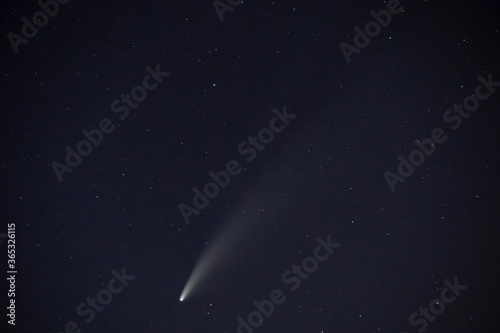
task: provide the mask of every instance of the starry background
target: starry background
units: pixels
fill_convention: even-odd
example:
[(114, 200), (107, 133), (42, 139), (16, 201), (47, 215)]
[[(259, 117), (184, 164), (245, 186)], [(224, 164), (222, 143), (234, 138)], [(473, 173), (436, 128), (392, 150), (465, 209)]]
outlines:
[[(494, 92), (455, 132), (441, 120), (444, 111), (474, 92), (479, 74), (499, 80), (499, 1), (401, 1), (404, 10), (348, 64), (338, 46), (343, 41), (353, 45), (354, 28), (371, 20), (370, 10), (386, 9), (387, 1), (246, 1), (220, 19), (210, 1), (135, 1), (94, 3), (75, 1), (60, 6), (59, 13), (15, 54), (6, 36), (9, 32), (20, 33), (22, 16), (30, 17), (39, 8), (35, 1), (4, 1), (1, 5), (2, 26), (1, 135), (1, 233), (7, 233), (7, 223), (16, 223), (16, 325), (1, 332), (63, 332), (67, 321), (76, 321), (83, 332), (236, 332), (238, 315), (245, 318), (253, 309), (252, 300), (268, 299), (272, 289), (281, 288), (288, 299), (254, 332), (417, 332), (408, 322), (409, 315), (440, 295), (444, 279), (457, 279), (469, 288), (425, 329), (429, 332), (471, 332), (498, 331), (498, 161), (500, 91)], [(229, 159), (244, 160), (236, 151), (239, 143), (268, 125), (274, 108), (298, 115), (251, 163), (242, 163), (244, 170), (186, 226), (176, 205), (191, 204), (193, 186), (200, 188), (209, 181), (208, 172), (222, 170)], [(229, 258), (200, 294), (180, 303), (179, 296), (203, 250), (217, 238), (218, 230), (243, 220), (234, 247), (225, 255)], [(435, 127), (442, 127), (449, 138), (392, 194), (382, 174), (387, 170), (396, 172), (398, 155), (407, 156), (414, 147), (412, 140), (428, 138)], [(50, 165), (54, 161), (64, 162), (66, 144), (74, 147), (83, 137), (80, 130), (93, 128), (108, 116), (117, 128), (60, 183)], [(293, 292), (281, 280), (281, 273), (312, 254), (317, 238), (329, 235), (342, 246)], [(136, 278), (88, 325), (75, 312), (77, 305), (107, 286), (112, 270), (124, 268)], [(142, 82), (146, 66), (156, 67), (171, 74), (122, 122), (109, 108), (112, 101)], [(1, 242), (3, 266), (8, 259), (6, 241)], [(7, 306), (5, 281), (2, 285), (2, 310)], [(1, 326), (7, 327), (4, 309)]]

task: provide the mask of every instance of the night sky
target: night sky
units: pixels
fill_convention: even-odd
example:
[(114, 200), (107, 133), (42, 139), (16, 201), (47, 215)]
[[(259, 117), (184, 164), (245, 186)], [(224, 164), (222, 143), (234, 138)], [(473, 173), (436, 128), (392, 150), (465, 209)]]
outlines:
[[(69, 0), (9, 1), (1, 2), (1, 164), (1, 314), (0, 332), (37, 332), (327, 333), (499, 332), (499, 259), (500, 65), (500, 2), (494, 0), (286, 1), (112, 1), (100, 4)], [(12, 299), (15, 303), (15, 318), (7, 316)]]

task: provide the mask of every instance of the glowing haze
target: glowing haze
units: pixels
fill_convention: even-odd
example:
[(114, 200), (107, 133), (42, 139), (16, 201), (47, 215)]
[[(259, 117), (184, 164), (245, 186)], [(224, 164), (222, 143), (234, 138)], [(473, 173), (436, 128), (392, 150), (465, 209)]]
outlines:
[(231, 256), (231, 249), (238, 239), (239, 229), (242, 226), (238, 223), (232, 225), (227, 229), (220, 233), (214, 240), (211, 245), (207, 247), (195, 266), (180, 296), (180, 301), (183, 301), (197, 292), (207, 278), (217, 272), (219, 265), (228, 261)]
[[(250, 231), (261, 225), (262, 226), (261, 222), (265, 220), (266, 215), (259, 213), (257, 207), (263, 210), (273, 203), (266, 197), (275, 195), (279, 188), (269, 183), (265, 186), (255, 188), (251, 194), (246, 195), (246, 201), (233, 211), (241, 213), (233, 213), (229, 223), (227, 223), (226, 227), (217, 233), (210, 245), (206, 248), (194, 268), (182, 292), (179, 300), (183, 301), (202, 290), (202, 286), (210, 280), (208, 278), (220, 272), (224, 267), (232, 261), (238, 259), (235, 255), (243, 249), (252, 240)], [(248, 207), (254, 207), (252, 211), (248, 211)]]
[[(204, 288), (200, 288), (209, 281), (209, 277), (216, 274), (226, 265), (233, 260), (237, 260), (240, 253), (252, 240), (253, 231), (258, 230), (260, 241), (265, 235), (264, 227), (273, 220), (271, 211), (278, 211), (277, 206), (280, 201), (276, 198), (283, 198), (283, 193), (288, 193), (287, 200), (292, 201), (303, 193), (302, 189), (294, 191), (297, 195), (293, 195), (289, 190), (304, 187), (298, 184), (304, 182), (306, 177), (314, 177), (314, 175), (304, 175), (302, 182), (297, 179), (290, 180), (285, 171), (291, 166), (285, 165), (280, 168), (270, 159), (267, 167), (261, 166), (267, 172), (262, 172), (259, 181), (250, 192), (244, 194), (244, 199), (229, 215), (229, 220), (224, 229), (215, 236), (210, 244), (204, 251), (194, 268), (178, 300), (183, 301), (193, 296)], [(273, 160), (284, 161), (296, 161), (295, 151), (289, 151), (287, 160), (275, 154)], [(304, 139), (296, 137), (291, 143), (289, 140), (290, 145), (303, 151), (306, 149), (300, 149)], [(314, 164), (307, 155), (310, 165)]]

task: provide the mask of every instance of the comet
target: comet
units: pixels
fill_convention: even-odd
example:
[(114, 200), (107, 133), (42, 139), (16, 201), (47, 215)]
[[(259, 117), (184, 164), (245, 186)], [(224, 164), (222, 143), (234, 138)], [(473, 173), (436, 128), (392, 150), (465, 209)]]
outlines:
[(230, 254), (234, 248), (235, 243), (239, 243), (240, 225), (237, 223), (232, 225), (228, 228), (217, 235), (211, 244), (204, 251), (194, 268), (180, 296), (179, 301), (183, 302), (195, 293), (199, 292), (207, 278), (213, 276), (223, 264), (228, 262), (231, 258)]
[(203, 287), (217, 274), (232, 261), (237, 260), (238, 256), (236, 254), (241, 253), (245, 249), (251, 246), (258, 234), (258, 238), (265, 237), (266, 232), (263, 227), (269, 226), (269, 219), (273, 220), (272, 208), (276, 208), (277, 203), (275, 199), (280, 197), (280, 193), (286, 188), (289, 181), (286, 177), (276, 179), (276, 174), (269, 174), (260, 180), (259, 184), (254, 187), (251, 192), (245, 195), (245, 200), (237, 205), (232, 212), (228, 213), (229, 217), (223, 228), (218, 230), (212, 240), (203, 252), (200, 258), (196, 264), (183, 289), (179, 299), (180, 302), (187, 300), (204, 289)]

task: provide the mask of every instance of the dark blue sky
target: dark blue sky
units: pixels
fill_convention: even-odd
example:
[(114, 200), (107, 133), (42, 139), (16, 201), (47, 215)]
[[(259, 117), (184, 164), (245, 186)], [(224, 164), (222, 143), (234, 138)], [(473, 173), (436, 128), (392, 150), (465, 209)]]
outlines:
[[(296, 1), (244, 2), (224, 12), (222, 22), (211, 1), (132, 1), (97, 4), (63, 0), (49, 7), (45, 26), (40, 15), (37, 28), (22, 28), (41, 7), (36, 1), (5, 1), (0, 8), (2, 19), (1, 141), (2, 235), (8, 232), (7, 224), (16, 223), (16, 327), (1, 313), (7, 332), (63, 332), (69, 321), (84, 332), (237, 332), (238, 316), (246, 320), (256, 308), (252, 301), (270, 300), (272, 291), (279, 288), (287, 298), (253, 330), (257, 333), (404, 332), (469, 332), (498, 330), (496, 299), (498, 292), (498, 135), (500, 90), (498, 3), (494, 1), (400, 1), (348, 1), (326, 2)], [(226, 170), (228, 161), (237, 161), (241, 171), (186, 223), (178, 207), (182, 203), (194, 209), (192, 188), (200, 189), (213, 180), (208, 173)], [(447, 136), (420, 165), (391, 191), (383, 173), (398, 175), (399, 155), (405, 160), (438, 127)], [(388, 6), (396, 12), (365, 47), (357, 47), (348, 64), (340, 46), (342, 41), (356, 48), (356, 32)], [(281, 275), (311, 256), (318, 265), (294, 292)], [(200, 277), (200, 289), (181, 303), (179, 296), (199, 260), (214, 270)], [(323, 262), (314, 255), (319, 238), (328, 239), (341, 245)], [(418, 308), (456, 296), (435, 319), (426, 318)], [(484, 96), (473, 111), (452, 111), (470, 95), (477, 99)], [(284, 122), (275, 113), (284, 111), (296, 116), (281, 131), (261, 131)], [(80, 164), (68, 166), (66, 147), (82, 156)], [(448, 111), (463, 122), (456, 130), (442, 117)], [(455, 281), (468, 287), (457, 296), (447, 284)], [(2, 262), (7, 263), (7, 239), (0, 238)], [(106, 300), (110, 303), (92, 308), (87, 297)], [(244, 149), (255, 149), (255, 159), (247, 162)], [(218, 249), (208, 262), (202, 256), (218, 244)], [(268, 143), (259, 142), (259, 135), (274, 135)], [(10, 286), (4, 281), (1, 293), (6, 296)], [(59, 180), (53, 162), (63, 171)], [(3, 310), (10, 300), (2, 297)]]

